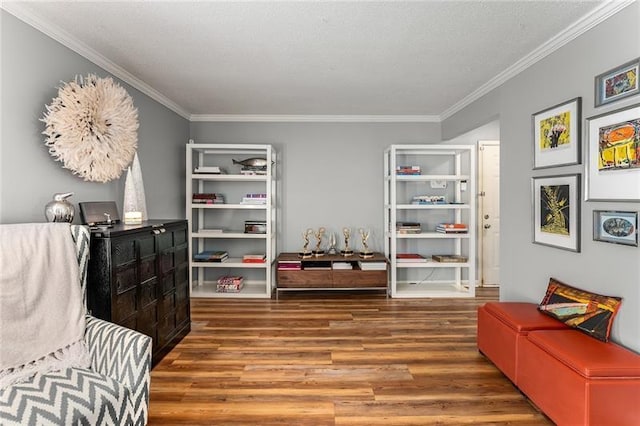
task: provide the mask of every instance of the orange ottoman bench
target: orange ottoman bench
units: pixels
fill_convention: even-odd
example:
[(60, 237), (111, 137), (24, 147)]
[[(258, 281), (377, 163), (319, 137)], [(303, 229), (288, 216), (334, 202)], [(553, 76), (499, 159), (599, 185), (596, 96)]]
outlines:
[(538, 330), (529, 332), (526, 338), (520, 341), (517, 368), (518, 387), (549, 417), (558, 425), (592, 425), (596, 426), (613, 425), (640, 425), (640, 355), (611, 342), (606, 343), (595, 339), (577, 330)]
[(570, 329), (565, 324), (539, 312), (536, 304), (519, 302), (489, 302), (478, 308), (477, 314), (477, 342), (479, 351), (495, 364), (514, 384), (518, 384), (517, 369), (520, 343), (530, 331), (542, 329)]

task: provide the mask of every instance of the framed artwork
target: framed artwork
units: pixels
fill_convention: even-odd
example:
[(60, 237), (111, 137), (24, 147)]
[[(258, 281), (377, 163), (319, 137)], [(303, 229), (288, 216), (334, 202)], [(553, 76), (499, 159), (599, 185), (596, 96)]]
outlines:
[(535, 177), (532, 180), (533, 212), (533, 242), (540, 244), (576, 252), (580, 252), (580, 174), (568, 174), (555, 176)]
[(586, 200), (616, 201), (640, 201), (640, 104), (589, 118), (586, 120), (587, 156), (585, 163), (586, 187)]
[(640, 63), (640, 57), (633, 60), (606, 72), (595, 77), (595, 108), (620, 99), (640, 93), (638, 78)]
[(593, 213), (593, 240), (638, 247), (638, 212), (614, 211), (609, 211), (595, 210)]
[(581, 113), (581, 98), (579, 97), (536, 113), (532, 115), (534, 159), (533, 169), (538, 169), (557, 166), (580, 164), (581, 158), (580, 135)]

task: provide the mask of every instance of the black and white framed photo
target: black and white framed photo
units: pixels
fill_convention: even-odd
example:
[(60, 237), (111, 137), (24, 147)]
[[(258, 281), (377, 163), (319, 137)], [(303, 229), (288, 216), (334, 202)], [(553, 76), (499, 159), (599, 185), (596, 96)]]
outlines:
[(533, 219), (533, 242), (535, 243), (576, 252), (580, 252), (580, 174), (569, 174), (553, 176), (532, 177)]
[(632, 246), (638, 247), (638, 213), (627, 211), (612, 211), (594, 210), (593, 215), (593, 240), (617, 244)]
[(592, 201), (640, 201), (640, 104), (591, 117), (586, 120), (587, 154), (585, 164), (586, 186), (586, 199)]
[(533, 169), (579, 164), (581, 160), (581, 98), (579, 97), (536, 113), (532, 115), (534, 160)]
[(595, 107), (597, 107), (640, 93), (638, 78), (640, 63), (640, 57), (601, 74), (595, 77)]

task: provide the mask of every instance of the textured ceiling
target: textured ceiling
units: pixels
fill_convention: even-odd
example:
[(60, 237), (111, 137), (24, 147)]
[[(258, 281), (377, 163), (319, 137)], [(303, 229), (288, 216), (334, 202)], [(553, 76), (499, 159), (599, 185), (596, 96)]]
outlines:
[(438, 117), (495, 77), (601, 6), (603, 1), (566, 1), (313, 1), (139, 2), (14, 2), (6, 9), (18, 16), (26, 16), (82, 50), (93, 52), (151, 88), (183, 114), (338, 115), (417, 115)]

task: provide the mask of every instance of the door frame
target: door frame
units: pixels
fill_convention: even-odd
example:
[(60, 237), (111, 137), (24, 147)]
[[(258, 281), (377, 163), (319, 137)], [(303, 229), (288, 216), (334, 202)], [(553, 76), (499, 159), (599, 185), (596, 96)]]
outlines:
[(482, 155), (481, 151), (484, 146), (496, 146), (500, 147), (500, 140), (477, 140), (477, 162), (478, 166), (477, 177), (478, 186), (477, 195), (477, 236), (478, 234), (477, 243), (477, 272), (476, 287), (484, 287), (483, 278), (483, 237), (482, 228), (483, 224), (484, 200), (483, 195), (481, 195), (483, 182), (483, 171)]

